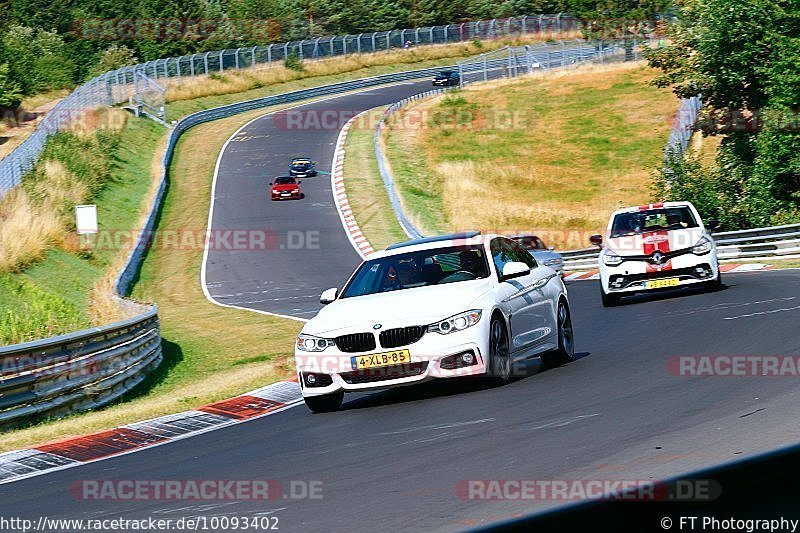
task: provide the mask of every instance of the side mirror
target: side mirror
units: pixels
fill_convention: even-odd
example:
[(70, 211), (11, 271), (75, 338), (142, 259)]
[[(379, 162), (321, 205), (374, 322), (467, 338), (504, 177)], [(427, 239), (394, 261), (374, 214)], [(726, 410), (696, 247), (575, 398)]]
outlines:
[(272, 184), (273, 186), (273, 182), (271, 181), (267, 184), (271, 186)]
[(527, 264), (520, 262), (510, 262), (503, 265), (502, 275), (502, 279), (505, 280), (522, 276), (530, 274), (530, 268)]
[(555, 250), (555, 246), (551, 246), (553, 245), (549, 246), (546, 248), (550, 251), (554, 251)]
[(720, 224), (719, 220), (713, 219), (708, 221), (705, 225), (706, 227), (709, 231), (713, 231), (719, 228)]
[(298, 180), (297, 183), (299, 185), (303, 182), (300, 180)]
[(602, 244), (603, 240), (602, 235), (596, 234), (591, 236), (590, 236), (589, 240), (591, 244), (599, 247), (603, 245)]
[(319, 300), (322, 305), (326, 305), (335, 301), (338, 295), (338, 288), (334, 287), (326, 290), (322, 293)]

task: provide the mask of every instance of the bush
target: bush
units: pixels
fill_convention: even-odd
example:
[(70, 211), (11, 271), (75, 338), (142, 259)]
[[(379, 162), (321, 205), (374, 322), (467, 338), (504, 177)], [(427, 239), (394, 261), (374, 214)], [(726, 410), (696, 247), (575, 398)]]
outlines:
[(284, 66), (288, 69), (303, 72), (305, 68), (301, 58), (297, 54), (293, 52), (286, 57), (284, 61)]
[(11, 77), (9, 68), (6, 63), (0, 63), (0, 109), (7, 108), (14, 108), (18, 107), (22, 100), (23, 95), (20, 86)]

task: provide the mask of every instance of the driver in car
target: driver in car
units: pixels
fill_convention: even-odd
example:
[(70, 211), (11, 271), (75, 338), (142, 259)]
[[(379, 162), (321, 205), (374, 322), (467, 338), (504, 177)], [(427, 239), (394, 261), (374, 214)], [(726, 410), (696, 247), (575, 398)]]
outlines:
[(464, 251), (459, 254), (460, 268), (462, 270), (468, 272), (477, 278), (481, 275), (482, 267), (482, 262), (480, 257), (476, 251), (472, 250)]

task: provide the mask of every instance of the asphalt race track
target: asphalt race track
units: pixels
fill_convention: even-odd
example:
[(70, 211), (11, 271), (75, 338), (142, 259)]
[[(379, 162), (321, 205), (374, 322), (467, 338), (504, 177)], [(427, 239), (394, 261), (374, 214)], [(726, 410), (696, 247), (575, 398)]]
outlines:
[[(402, 529), (460, 530), (562, 503), (550, 501), (471, 501), (458, 498), (455, 488), (461, 479), (659, 479), (800, 441), (797, 377), (679, 377), (667, 371), (667, 361), (674, 355), (798, 355), (800, 344), (796, 329), (800, 318), (800, 271), (772, 271), (727, 275), (724, 290), (712, 293), (676, 292), (609, 309), (601, 308), (597, 281), (580, 281), (569, 284), (580, 360), (566, 366), (524, 377), (505, 387), (490, 388), (468, 381), (431, 382), (417, 387), (347, 397), (343, 412), (314, 416), (302, 405), (281, 413), (151, 449), (0, 486), (3, 514), (24, 517), (50, 516), (84, 518), (173, 518), (196, 516), (278, 516), (280, 530), (387, 531)], [(322, 500), (231, 501), (84, 501), (73, 498), (67, 490), (72, 482), (89, 479), (179, 480), (200, 479), (279, 479), (285, 488), (291, 480), (322, 480)], [(643, 531), (659, 530), (644, 523)]]
[[(341, 126), (351, 117), (365, 110), (388, 104), (431, 89), (430, 81), (390, 86), (320, 101), (294, 108), (302, 113), (299, 122), (293, 122), (280, 114), (267, 115), (247, 125), (230, 140), (221, 157), (216, 184), (213, 215), (210, 226), (215, 233), (246, 230), (266, 233), (267, 250), (259, 248), (232, 250), (221, 247), (209, 250), (206, 267), (206, 286), (213, 299), (220, 303), (309, 319), (320, 309), (318, 299), (322, 290), (340, 285), (361, 261), (345, 233), (333, 201), (330, 177), (332, 157)], [(318, 163), (319, 176), (301, 179), (304, 198), (300, 200), (270, 201), (268, 183), (274, 176), (287, 174), (290, 158), (305, 155)]]
[[(25, 518), (172, 519), (195, 517), (276, 517), (281, 531), (463, 530), (568, 502), (558, 501), (491, 501), (462, 499), (455, 490), (461, 480), (518, 479), (567, 480), (661, 479), (800, 442), (798, 377), (684, 377), (672, 373), (667, 363), (675, 356), (710, 355), (800, 355), (800, 270), (726, 274), (724, 290), (711, 293), (680, 291), (636, 299), (620, 307), (603, 309), (596, 280), (569, 283), (579, 360), (563, 367), (539, 373), (534, 360), (521, 378), (504, 387), (490, 388), (478, 381), (450, 380), (382, 392), (346, 396), (342, 412), (313, 415), (302, 405), (269, 416), (141, 451), (0, 486), (0, 515)], [(210, 250), (206, 270), (208, 291), (219, 303), (310, 319), (319, 307), (319, 292), (340, 285), (359, 261), (333, 207), (329, 170), (339, 127), (287, 129), (281, 121), (265, 115), (241, 129), (223, 151), (216, 183), (212, 231), (251, 230), (270, 232), (274, 237), (268, 250)], [(68, 490), (78, 480), (279, 480), (286, 494), (292, 481), (322, 481), (322, 499), (191, 501), (157, 500), (91, 501), (76, 499)], [(429, 89), (429, 81), (381, 88), (304, 105), (305, 111), (342, 111), (344, 117)], [(319, 177), (303, 179), (304, 200), (269, 202), (267, 181), (285, 171), (290, 158), (301, 154), (318, 161)], [(642, 530), (660, 530), (655, 522)]]

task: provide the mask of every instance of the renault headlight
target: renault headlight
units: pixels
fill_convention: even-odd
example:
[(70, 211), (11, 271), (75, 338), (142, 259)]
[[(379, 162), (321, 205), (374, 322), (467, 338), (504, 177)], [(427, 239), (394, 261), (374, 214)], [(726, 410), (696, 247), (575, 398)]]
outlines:
[(692, 248), (692, 253), (696, 255), (704, 255), (710, 252), (712, 248), (712, 242), (707, 237), (703, 236)]
[(297, 338), (297, 348), (300, 350), (310, 352), (319, 352), (324, 351), (327, 347), (334, 346), (335, 342), (331, 339), (326, 339), (304, 334), (300, 334)]
[(603, 263), (608, 266), (616, 266), (620, 265), (623, 261), (623, 257), (622, 257), (617, 254), (612, 250), (606, 248), (603, 253)]
[(436, 333), (445, 334), (464, 330), (478, 323), (482, 314), (482, 310), (471, 310), (450, 317), (436, 323), (429, 325), (427, 331)]

